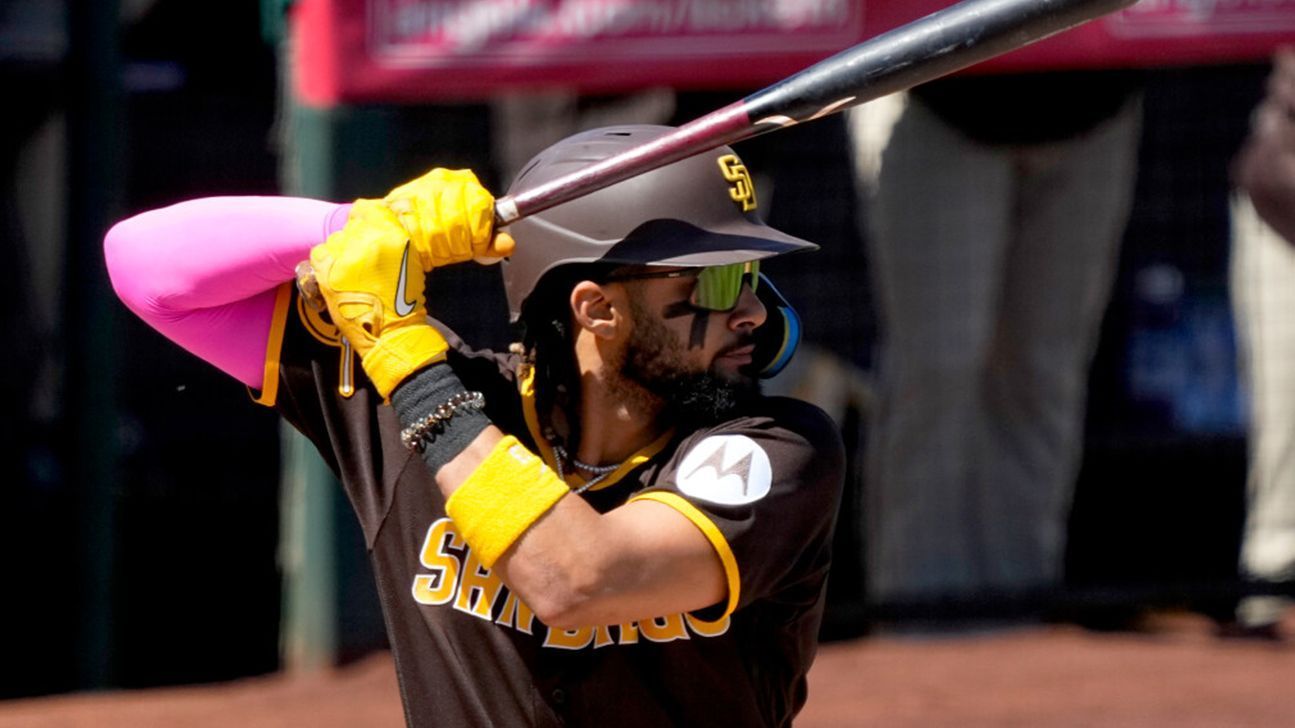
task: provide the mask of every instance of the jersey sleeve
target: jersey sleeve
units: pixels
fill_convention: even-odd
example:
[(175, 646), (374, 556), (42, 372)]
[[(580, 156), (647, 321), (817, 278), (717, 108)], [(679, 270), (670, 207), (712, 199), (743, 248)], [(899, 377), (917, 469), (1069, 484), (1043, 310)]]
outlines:
[(725, 569), (729, 594), (721, 610), (708, 610), (704, 617), (714, 620), (762, 598), (804, 602), (806, 608), (818, 598), (830, 559), (831, 536), (844, 476), (844, 454), (839, 433), (829, 418), (815, 407), (792, 400), (774, 400), (770, 414), (743, 418), (686, 437), (665, 466), (656, 486), (635, 496), (633, 500), (652, 499), (673, 507), (695, 524), (711, 542)]

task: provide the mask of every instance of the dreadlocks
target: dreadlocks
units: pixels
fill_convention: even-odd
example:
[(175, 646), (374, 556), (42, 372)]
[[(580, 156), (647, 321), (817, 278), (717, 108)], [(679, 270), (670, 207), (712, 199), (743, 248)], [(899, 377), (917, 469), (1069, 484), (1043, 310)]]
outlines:
[[(580, 381), (574, 355), (574, 329), (571, 321), (570, 294), (575, 285), (582, 280), (603, 281), (619, 266), (611, 264), (590, 263), (565, 265), (545, 274), (524, 304), (518, 321), (522, 327), (521, 347), (523, 358), (534, 369), (535, 394), (537, 411), (543, 413), (556, 406), (573, 415), (570, 409), (575, 405), (580, 391)], [(578, 417), (570, 416), (566, 419), (571, 430), (565, 439), (570, 443), (579, 442)]]

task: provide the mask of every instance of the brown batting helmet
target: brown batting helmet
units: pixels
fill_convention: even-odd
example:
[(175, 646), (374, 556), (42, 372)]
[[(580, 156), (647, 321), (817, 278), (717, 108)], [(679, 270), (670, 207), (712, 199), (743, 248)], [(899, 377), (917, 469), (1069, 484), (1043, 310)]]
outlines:
[[(502, 263), (505, 288), (512, 318), (516, 321), (526, 300), (546, 273), (565, 264), (597, 262), (634, 265), (709, 266), (755, 260), (818, 246), (766, 226), (756, 214), (758, 202), (752, 178), (731, 148), (724, 146), (653, 170), (517, 221), (506, 228), (518, 242), (515, 252)], [(667, 126), (626, 125), (595, 129), (571, 136), (543, 150), (524, 167), (508, 190), (510, 195), (531, 188), (672, 132)]]

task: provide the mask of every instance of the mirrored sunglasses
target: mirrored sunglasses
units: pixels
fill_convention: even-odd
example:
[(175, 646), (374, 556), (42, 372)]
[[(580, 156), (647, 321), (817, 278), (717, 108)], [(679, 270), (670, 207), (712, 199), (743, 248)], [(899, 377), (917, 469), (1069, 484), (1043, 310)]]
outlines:
[(721, 312), (733, 310), (739, 301), (743, 287), (748, 281), (754, 293), (757, 289), (759, 281), (759, 260), (721, 265), (668, 271), (618, 274), (609, 277), (608, 282), (661, 278), (695, 277), (696, 281), (690, 300), (691, 305), (706, 310)]

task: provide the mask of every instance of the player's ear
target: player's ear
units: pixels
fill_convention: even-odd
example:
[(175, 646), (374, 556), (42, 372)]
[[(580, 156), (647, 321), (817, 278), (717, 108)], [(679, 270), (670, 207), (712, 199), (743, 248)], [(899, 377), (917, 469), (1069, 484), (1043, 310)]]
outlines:
[(610, 339), (615, 337), (622, 320), (620, 313), (624, 308), (616, 293), (609, 286), (587, 280), (576, 283), (571, 292), (569, 302), (576, 324), (601, 338)]

